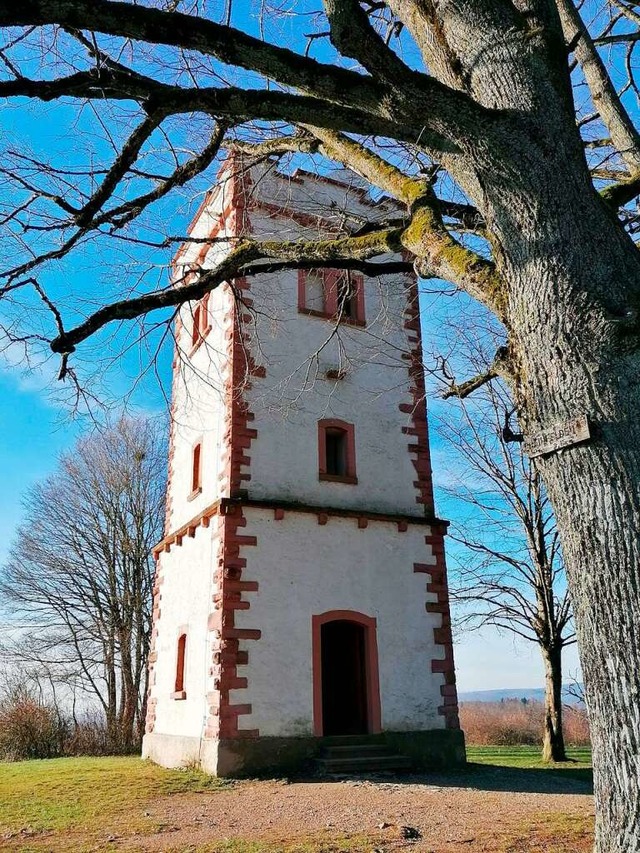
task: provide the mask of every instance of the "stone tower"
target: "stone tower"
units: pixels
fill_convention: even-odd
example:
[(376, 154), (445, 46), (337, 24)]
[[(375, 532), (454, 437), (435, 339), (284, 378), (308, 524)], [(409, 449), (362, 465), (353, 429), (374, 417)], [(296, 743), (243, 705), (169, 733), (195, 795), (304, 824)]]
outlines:
[[(336, 270), (291, 270), (235, 280), (182, 309), (176, 325), (166, 536), (158, 545), (147, 730), (142, 754), (168, 767), (194, 762), (218, 776), (294, 763), (317, 752), (321, 736), (379, 734), (418, 765), (464, 761), (464, 739), (459, 728), (443, 541), (446, 525), (434, 515), (416, 280), (407, 273), (374, 278)], [(374, 202), (363, 187), (299, 170), (285, 177), (269, 163), (244, 169), (230, 157), (192, 223), (189, 241), (175, 257), (175, 274), (185, 277), (194, 264), (209, 267), (219, 262), (239, 235), (284, 239), (327, 236), (399, 213), (391, 200)]]

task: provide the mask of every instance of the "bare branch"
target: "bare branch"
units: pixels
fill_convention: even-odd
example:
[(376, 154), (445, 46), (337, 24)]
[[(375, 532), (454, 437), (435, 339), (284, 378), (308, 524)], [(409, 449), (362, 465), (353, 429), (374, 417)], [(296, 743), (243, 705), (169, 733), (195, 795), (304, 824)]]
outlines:
[(640, 137), (622, 104), (604, 65), (578, 12), (573, 5), (572, 0), (556, 0), (566, 41), (570, 45), (581, 67), (590, 90), (592, 98), (615, 146), (632, 175), (640, 171)]
[(454, 396), (463, 399), (499, 376), (505, 376), (508, 372), (508, 349), (505, 347), (500, 347), (496, 353), (491, 366), (488, 370), (483, 372), (459, 385), (452, 381), (448, 389), (442, 393), (443, 400)]
[(375, 31), (371, 25), (367, 15), (357, 0), (323, 0), (329, 22), (331, 41), (342, 54), (354, 58), (368, 71), (374, 76), (386, 80), (393, 80), (395, 86), (399, 80), (405, 80), (410, 86), (413, 73), (408, 68)]
[[(397, 252), (400, 245), (400, 231), (391, 229), (359, 237), (349, 237), (319, 242), (295, 241), (287, 242), (265, 241), (245, 241), (233, 249), (215, 268), (201, 272), (196, 282), (153, 292), (136, 298), (123, 300), (104, 306), (79, 325), (63, 334), (58, 335), (51, 343), (51, 349), (58, 353), (72, 353), (76, 346), (113, 320), (132, 319), (153, 310), (175, 306), (201, 297), (226, 281), (239, 277), (294, 267), (342, 266), (346, 268), (365, 268), (369, 273), (379, 265), (363, 266), (360, 262), (379, 255)], [(281, 259), (281, 264), (271, 263), (268, 267), (258, 262), (265, 259)], [(391, 269), (397, 271), (395, 264)]]

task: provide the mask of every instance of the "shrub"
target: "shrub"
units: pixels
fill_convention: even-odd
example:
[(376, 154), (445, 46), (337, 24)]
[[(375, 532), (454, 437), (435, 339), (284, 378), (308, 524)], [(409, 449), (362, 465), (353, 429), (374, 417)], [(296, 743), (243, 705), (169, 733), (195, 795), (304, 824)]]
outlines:
[[(499, 702), (474, 702), (460, 703), (460, 720), (468, 743), (474, 745), (503, 745), (507, 746), (528, 745), (542, 746), (544, 718), (544, 704), (537, 701), (524, 702), (516, 699)], [(590, 744), (588, 725), (586, 714), (582, 708), (564, 706), (563, 711), (563, 722), (566, 745), (584, 746)]]
[(9, 699), (0, 706), (0, 756), (6, 760), (17, 760), (54, 757), (62, 754), (67, 730), (66, 724), (58, 715), (55, 709), (40, 702), (28, 694), (20, 694)]
[(571, 706), (564, 709), (563, 725), (566, 743), (576, 746), (590, 746), (591, 744), (589, 727), (587, 714), (584, 706)]
[(87, 713), (79, 720), (75, 724), (64, 744), (64, 754), (71, 756), (108, 755), (114, 753), (113, 746), (108, 736), (107, 729), (103, 716), (97, 713)]

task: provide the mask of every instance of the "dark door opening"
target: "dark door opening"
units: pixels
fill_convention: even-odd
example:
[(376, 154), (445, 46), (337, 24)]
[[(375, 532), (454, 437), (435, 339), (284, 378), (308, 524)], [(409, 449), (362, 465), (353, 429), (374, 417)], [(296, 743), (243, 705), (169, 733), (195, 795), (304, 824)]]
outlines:
[(323, 735), (356, 735), (368, 733), (369, 725), (367, 709), (367, 680), (365, 646), (365, 627), (354, 622), (343, 620), (335, 620), (321, 625), (322, 699), (323, 727)]

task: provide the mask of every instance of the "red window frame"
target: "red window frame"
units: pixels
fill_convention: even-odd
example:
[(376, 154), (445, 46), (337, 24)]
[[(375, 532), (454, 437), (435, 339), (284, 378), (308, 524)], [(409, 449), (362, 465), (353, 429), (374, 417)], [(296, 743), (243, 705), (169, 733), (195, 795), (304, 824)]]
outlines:
[(211, 329), (209, 310), (209, 305), (210, 293), (206, 293), (193, 309), (191, 337), (191, 354), (197, 350)]
[[(344, 322), (362, 325), (365, 323), (364, 310), (364, 279), (362, 275), (355, 274), (348, 270), (331, 270), (333, 277), (330, 286), (335, 296), (335, 316)], [(341, 295), (341, 290), (346, 287), (346, 292)]]
[(320, 737), (324, 735), (322, 691), (322, 625), (335, 620), (344, 620), (361, 625), (365, 630), (365, 650), (368, 728), (370, 734), (379, 734), (382, 730), (377, 633), (377, 619), (356, 611), (342, 610), (334, 610), (312, 616), (312, 651), (314, 735)]
[[(364, 276), (343, 269), (315, 268), (310, 270), (298, 269), (298, 311), (309, 315), (338, 320), (346, 324), (364, 326), (365, 322)], [(313, 273), (321, 276), (324, 284), (324, 310), (320, 311), (306, 306), (306, 284), (309, 273)], [(349, 301), (349, 309), (346, 313), (339, 299), (341, 282), (346, 276), (353, 292)]]
[[(338, 419), (323, 419), (318, 422), (318, 457), (319, 479), (323, 481), (345, 483), (354, 485), (358, 483), (356, 472), (355, 431), (354, 425)], [(328, 471), (327, 454), (328, 435), (339, 430), (344, 435), (345, 463), (345, 473), (333, 473)]]

